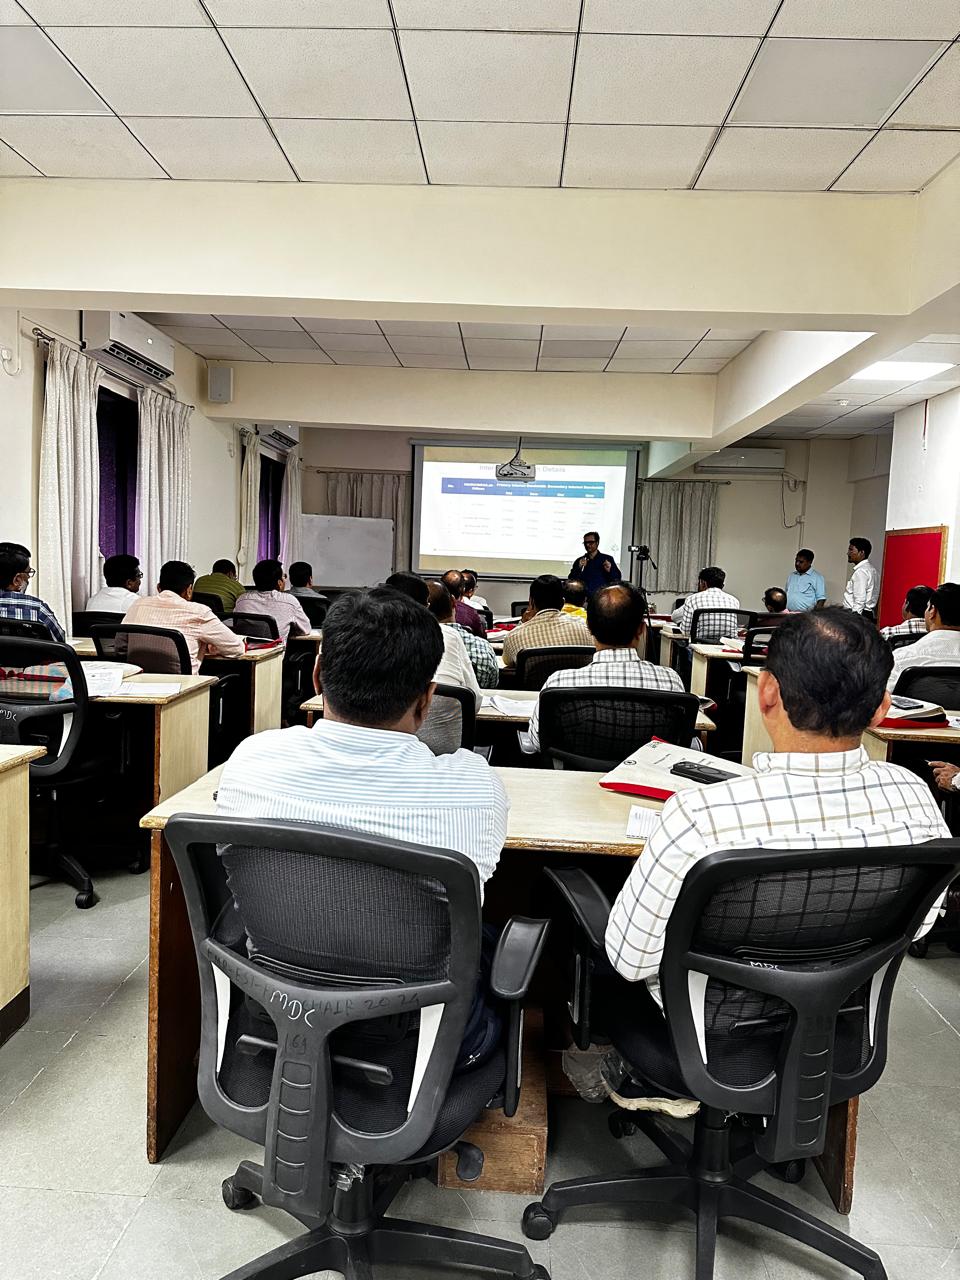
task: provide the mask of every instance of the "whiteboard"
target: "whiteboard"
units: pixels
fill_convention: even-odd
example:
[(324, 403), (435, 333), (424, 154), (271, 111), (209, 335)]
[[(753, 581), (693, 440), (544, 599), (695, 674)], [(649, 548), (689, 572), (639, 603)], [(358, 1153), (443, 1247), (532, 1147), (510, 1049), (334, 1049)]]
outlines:
[(301, 516), (301, 526), (303, 559), (312, 564), (315, 587), (369, 587), (383, 581), (392, 572), (394, 535), (393, 520), (306, 514)]

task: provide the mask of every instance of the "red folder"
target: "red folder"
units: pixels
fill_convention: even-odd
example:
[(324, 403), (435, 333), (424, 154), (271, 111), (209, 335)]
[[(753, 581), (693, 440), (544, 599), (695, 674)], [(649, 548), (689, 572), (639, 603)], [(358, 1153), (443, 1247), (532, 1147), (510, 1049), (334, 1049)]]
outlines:
[(602, 782), (598, 784), (603, 788), (617, 792), (660, 801), (664, 801), (676, 793), (671, 790), (644, 785), (625, 783), (616, 783)]

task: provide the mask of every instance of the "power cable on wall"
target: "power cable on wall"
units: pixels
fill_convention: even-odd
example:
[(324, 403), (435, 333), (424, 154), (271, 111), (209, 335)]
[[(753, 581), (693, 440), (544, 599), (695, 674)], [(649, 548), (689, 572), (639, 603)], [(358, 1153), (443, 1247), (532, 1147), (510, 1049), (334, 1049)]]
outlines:
[(780, 478), (780, 491), (783, 528), (788, 530), (799, 527), (804, 524), (804, 501), (801, 505), (801, 510), (797, 517), (792, 523), (788, 523), (785, 502), (785, 493), (787, 488), (793, 493), (802, 491), (805, 499), (806, 482), (788, 472), (782, 472)]

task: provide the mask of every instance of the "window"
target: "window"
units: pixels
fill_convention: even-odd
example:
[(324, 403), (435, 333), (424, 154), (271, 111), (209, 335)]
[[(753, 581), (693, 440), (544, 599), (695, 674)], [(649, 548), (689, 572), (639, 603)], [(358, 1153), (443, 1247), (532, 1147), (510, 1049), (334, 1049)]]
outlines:
[(99, 535), (101, 552), (105, 558), (118, 554), (136, 554), (136, 493), (138, 446), (138, 407), (135, 401), (101, 386), (98, 393), (97, 416), (100, 488), (99, 503)]
[(279, 558), (280, 544), (280, 507), (285, 467), (283, 462), (261, 454), (259, 496), (259, 530), (257, 554), (258, 561)]

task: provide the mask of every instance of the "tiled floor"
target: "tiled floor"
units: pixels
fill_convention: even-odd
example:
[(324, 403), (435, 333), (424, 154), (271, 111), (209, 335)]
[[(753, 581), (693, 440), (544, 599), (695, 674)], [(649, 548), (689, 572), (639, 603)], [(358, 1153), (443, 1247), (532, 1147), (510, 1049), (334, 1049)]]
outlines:
[[(220, 1181), (242, 1157), (256, 1152), (193, 1112), (162, 1166), (148, 1166), (144, 1155), (147, 905), (148, 879), (122, 873), (97, 879), (102, 901), (92, 912), (75, 911), (72, 892), (60, 885), (44, 885), (31, 892), (33, 1016), (0, 1053), (0, 1276), (15, 1280), (213, 1280), (300, 1231), (299, 1226), (276, 1211), (227, 1212), (220, 1199)], [(846, 1222), (835, 1215), (815, 1174), (798, 1188), (768, 1184), (879, 1249), (891, 1280), (960, 1280), (960, 958), (941, 952), (926, 961), (907, 960), (897, 993), (889, 1066), (880, 1084), (862, 1102), (855, 1208)], [(530, 1247), (557, 1280), (679, 1280), (692, 1275), (692, 1231), (687, 1217), (651, 1208), (641, 1217), (628, 1210), (606, 1209), (569, 1214), (550, 1241)], [(602, 1109), (565, 1101), (553, 1114), (549, 1178), (658, 1162), (642, 1137), (617, 1144), (607, 1134)], [(716, 1280), (838, 1280), (852, 1274), (776, 1237), (736, 1224), (722, 1232)], [(526, 1198), (491, 1193), (439, 1191), (423, 1181), (405, 1189), (396, 1212), (430, 1221), (520, 1239), (519, 1220)], [(413, 1273), (390, 1267), (384, 1274), (407, 1278)], [(429, 1269), (420, 1275), (451, 1276), (449, 1270)]]

